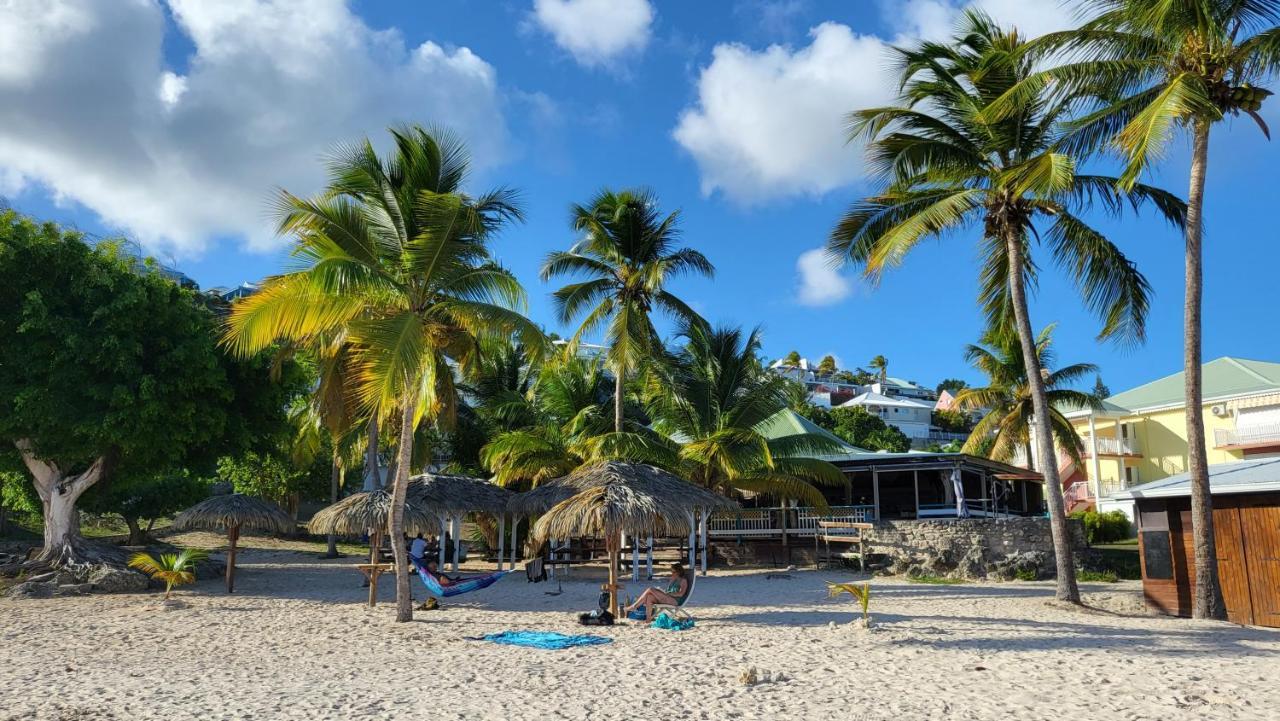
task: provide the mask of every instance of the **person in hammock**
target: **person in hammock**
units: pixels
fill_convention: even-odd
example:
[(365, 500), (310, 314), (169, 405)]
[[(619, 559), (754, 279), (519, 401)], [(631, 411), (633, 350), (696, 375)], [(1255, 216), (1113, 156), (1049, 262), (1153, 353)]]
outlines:
[(452, 578), (446, 575), (442, 572), (438, 570), (438, 560), (431, 558), (426, 561), (424, 566), (427, 572), (437, 579), (437, 580), (442, 587), (448, 587), (456, 584), (460, 579)]
[(649, 587), (630, 605), (623, 609), (623, 615), (628, 616), (634, 611), (642, 606), (645, 608), (646, 620), (653, 620), (653, 604), (678, 605), (687, 593), (689, 588), (688, 573), (680, 563), (673, 563), (666, 588)]

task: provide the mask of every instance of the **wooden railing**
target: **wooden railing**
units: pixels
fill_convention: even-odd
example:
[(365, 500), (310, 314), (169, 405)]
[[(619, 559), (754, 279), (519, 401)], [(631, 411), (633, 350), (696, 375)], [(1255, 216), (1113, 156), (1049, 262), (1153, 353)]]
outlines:
[(709, 517), (707, 524), (708, 535), (714, 537), (730, 537), (753, 538), (780, 537), (784, 530), (788, 536), (813, 536), (819, 520), (858, 523), (875, 521), (874, 506), (860, 505), (855, 506), (833, 506), (825, 511), (812, 507), (789, 507), (754, 508), (716, 514)]

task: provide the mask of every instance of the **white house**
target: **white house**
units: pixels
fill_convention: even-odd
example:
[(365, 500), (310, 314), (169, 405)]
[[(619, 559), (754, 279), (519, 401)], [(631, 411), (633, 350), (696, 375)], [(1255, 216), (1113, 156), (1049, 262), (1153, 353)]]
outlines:
[(839, 407), (861, 407), (880, 418), (888, 425), (896, 427), (912, 440), (929, 439), (931, 432), (931, 416), (934, 406), (932, 402), (906, 397), (893, 397), (874, 391), (867, 391), (840, 405)]

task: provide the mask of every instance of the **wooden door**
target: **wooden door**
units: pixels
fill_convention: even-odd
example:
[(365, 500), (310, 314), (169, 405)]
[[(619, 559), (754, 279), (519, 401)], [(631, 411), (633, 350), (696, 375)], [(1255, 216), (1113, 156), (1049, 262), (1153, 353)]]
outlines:
[(1254, 619), (1249, 577), (1237, 500), (1227, 497), (1215, 497), (1213, 513), (1219, 576), (1229, 620), (1241, 624), (1254, 624)]
[(1258, 497), (1241, 500), (1239, 512), (1244, 548), (1246, 553), (1254, 623), (1258, 625), (1280, 627), (1280, 505), (1275, 497)]

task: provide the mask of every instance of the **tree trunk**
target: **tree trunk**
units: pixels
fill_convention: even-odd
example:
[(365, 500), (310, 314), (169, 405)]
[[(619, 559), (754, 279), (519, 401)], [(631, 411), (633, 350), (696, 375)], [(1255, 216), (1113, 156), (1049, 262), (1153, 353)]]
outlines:
[(227, 565), (225, 577), (227, 593), (233, 593), (238, 540), (240, 533), (240, 527), (237, 525), (228, 529), (228, 533), (229, 547), (227, 557)]
[(410, 582), (410, 569), (407, 551), (404, 541), (404, 513), (413, 445), (414, 417), (418, 402), (417, 384), (410, 384), (407, 390), (402, 415), (399, 442), (397, 446), (397, 460), (391, 500), (391, 511), (389, 527), (390, 541), (395, 561), (396, 587), (396, 622), (407, 622), (413, 620), (413, 609)]
[(146, 535), (140, 526), (138, 518), (131, 516), (122, 516), (129, 530), (127, 545), (134, 546), (146, 545)]
[(1184, 367), (1185, 412), (1188, 449), (1188, 469), (1190, 476), (1192, 526), (1196, 574), (1192, 616), (1196, 618), (1226, 619), (1226, 610), (1219, 578), (1213, 522), (1213, 510), (1209, 484), (1203, 419), (1201, 363), (1202, 255), (1203, 205), (1210, 125), (1205, 119), (1195, 122), (1185, 238)]
[[(331, 470), (331, 487), (330, 500), (331, 504), (337, 503), (338, 499), (342, 477), (342, 461), (336, 445), (332, 453)], [(327, 537), (327, 551), (325, 555), (326, 558), (335, 558), (340, 557), (337, 548), (337, 535), (331, 532)]]
[(1031, 326), (1023, 276), (1024, 257), (1022, 239), (1009, 232), (1005, 239), (1009, 269), (1009, 285), (1017, 332), (1022, 350), (1033, 410), (1032, 432), (1038, 453), (1050, 518), (1051, 532), (1055, 552), (1057, 576), (1056, 597), (1060, 600), (1080, 604), (1080, 596), (1076, 581), (1071, 537), (1066, 518), (1063, 494), (1051, 431), (1049, 408), (1038, 356), (1036, 352), (1036, 339)]
[(363, 491), (371, 491), (382, 487), (382, 481), (379, 474), (378, 465), (379, 428), (377, 419), (373, 416), (368, 423), (368, 436), (366, 458), (366, 476)]
[(615, 432), (621, 433), (623, 429), (623, 411), (624, 389), (624, 382), (625, 370), (620, 367), (615, 370), (615, 407), (614, 411), (615, 421)]
[(79, 497), (102, 478), (106, 462), (105, 457), (98, 457), (85, 472), (74, 475), (67, 474), (51, 461), (36, 458), (32, 444), (26, 439), (20, 439), (15, 444), (33, 480), (34, 485), (42, 502), (44, 523), (43, 548), (34, 560), (56, 566), (71, 566), (97, 559), (97, 554), (93, 553), (80, 535), (78, 514), (75, 505)]

